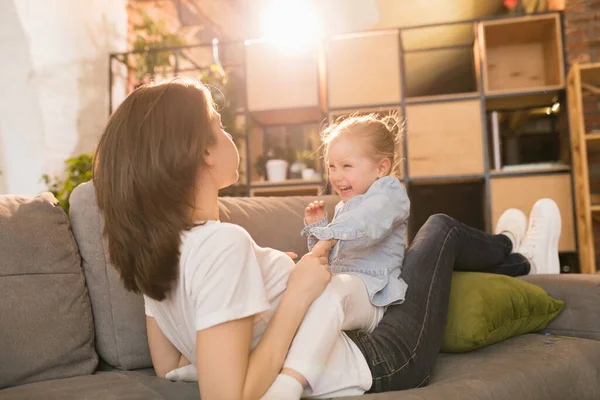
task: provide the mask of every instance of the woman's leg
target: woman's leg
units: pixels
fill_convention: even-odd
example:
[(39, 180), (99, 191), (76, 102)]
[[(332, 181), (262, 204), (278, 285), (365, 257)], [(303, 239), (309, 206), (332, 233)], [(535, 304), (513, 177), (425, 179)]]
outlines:
[(519, 254), (510, 254), (513, 245), (506, 235), (491, 235), (470, 227), (446, 215), (439, 214), (430, 217), (417, 234), (405, 256), (402, 277), (409, 286), (404, 304), (390, 306), (376, 329), (371, 333), (353, 331), (348, 333), (364, 354), (371, 369), (373, 380), (372, 392), (378, 392), (413, 388), (427, 384), (441, 346), (446, 320), (452, 273), (455, 265), (459, 270), (513, 274), (529, 269), (529, 261)]

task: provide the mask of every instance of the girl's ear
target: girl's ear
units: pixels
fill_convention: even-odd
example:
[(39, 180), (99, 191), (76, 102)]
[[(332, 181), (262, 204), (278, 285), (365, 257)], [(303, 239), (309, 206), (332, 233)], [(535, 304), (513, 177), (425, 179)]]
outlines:
[(379, 161), (378, 166), (378, 172), (377, 177), (380, 178), (388, 175), (391, 169), (391, 161), (389, 158), (385, 157), (383, 159)]

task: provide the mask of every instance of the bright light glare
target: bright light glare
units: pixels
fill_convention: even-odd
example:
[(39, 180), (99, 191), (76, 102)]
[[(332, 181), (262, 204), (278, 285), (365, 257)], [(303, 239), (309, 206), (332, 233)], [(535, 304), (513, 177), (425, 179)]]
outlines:
[(311, 6), (311, 2), (304, 0), (278, 0), (273, 3), (271, 7), (262, 14), (261, 25), (264, 38), (282, 45), (290, 46), (297, 46), (306, 44), (314, 41), (318, 39), (321, 33), (320, 25), (317, 13)]
[(553, 104), (552, 109), (551, 107), (552, 112), (556, 112), (555, 113), (560, 109), (560, 103), (557, 102)]

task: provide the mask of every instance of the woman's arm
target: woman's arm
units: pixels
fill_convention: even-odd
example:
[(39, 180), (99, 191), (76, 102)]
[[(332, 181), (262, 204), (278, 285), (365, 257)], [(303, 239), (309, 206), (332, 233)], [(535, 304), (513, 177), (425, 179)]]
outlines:
[(233, 321), (197, 332), (197, 344), (196, 348), (198, 379), (202, 399), (217, 399), (230, 400), (241, 399), (248, 400), (259, 399), (268, 389), (280, 371), (294, 336), (308, 308), (307, 302), (299, 301), (286, 293), (256, 348), (250, 354), (250, 346), (253, 322), (253, 317)]
[(178, 367), (189, 364), (189, 362), (173, 345), (163, 333), (153, 317), (146, 316), (146, 322), (149, 347), (153, 365), (157, 376), (164, 377), (166, 373)]
[(217, 325), (197, 332), (196, 343), (196, 357), (200, 392), (203, 399), (234, 400), (238, 399), (249, 400), (259, 399), (268, 389), (280, 371), (294, 336), (309, 306), (323, 291), (330, 279), (326, 264), (327, 257), (316, 257), (310, 253), (301, 259), (292, 272), (288, 281), (286, 290), (274, 315), (258, 344), (250, 354), (250, 349), (253, 321), (253, 316)]

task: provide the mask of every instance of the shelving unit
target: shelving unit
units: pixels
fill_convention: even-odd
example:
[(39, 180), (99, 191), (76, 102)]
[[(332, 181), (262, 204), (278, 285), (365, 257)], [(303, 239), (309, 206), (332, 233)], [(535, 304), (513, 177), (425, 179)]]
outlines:
[(450, 101), (441, 103), (411, 104), (405, 106), (407, 123), (407, 141), (408, 149), (407, 160), (411, 178), (439, 177), (469, 175), (483, 177), (484, 173), (483, 139), (481, 113), (481, 105), (479, 99)]
[(481, 22), (478, 27), (482, 47), (481, 51), (484, 92), (490, 95), (529, 91), (550, 90), (558, 90), (564, 88), (564, 65), (561, 26), (559, 14), (546, 14), (542, 15), (485, 21)]
[(596, 263), (596, 248), (594, 238), (594, 228), (593, 223), (600, 213), (600, 195), (591, 192), (590, 185), (590, 172), (589, 155), (600, 151), (600, 133), (590, 131), (591, 127), (586, 127), (585, 121), (584, 96), (584, 86), (589, 85), (596, 87), (600, 86), (600, 62), (591, 64), (574, 64), (571, 68), (567, 80), (567, 94), (569, 101), (570, 132), (572, 141), (574, 180), (578, 238), (581, 272), (594, 273), (598, 270)]
[(400, 79), (400, 53), (401, 49), (400, 34), (399, 30), (391, 30), (353, 34), (336, 37), (329, 41), (326, 46), (327, 61), (326, 72), (328, 103), (328, 109), (357, 108), (380, 104), (400, 104), (402, 97), (402, 89)]
[[(273, 54), (271, 49), (246, 47), (248, 116), (263, 125), (308, 122), (319, 124), (353, 114), (394, 112), (407, 120), (407, 132), (403, 139), (402, 180), (411, 195), (423, 200), (413, 202), (409, 232), (413, 235), (423, 222), (423, 218), (436, 212), (446, 212), (490, 232), (501, 211), (509, 207), (521, 207), (526, 213), (538, 197), (551, 197), (558, 203), (563, 221), (560, 249), (562, 253), (577, 253), (572, 193), (573, 181), (570, 163), (569, 121), (566, 112), (563, 43), (560, 13), (545, 13), (523, 17), (502, 17), (347, 34), (329, 38), (319, 47), (306, 47), (300, 63), (277, 61), (284, 53)], [(289, 181), (276, 184), (249, 185), (251, 195), (276, 194), (301, 194), (306, 182)], [(522, 160), (524, 151), (533, 147), (540, 154), (551, 154), (550, 159)], [(265, 143), (255, 143), (249, 138), (250, 157)], [(420, 46), (424, 38), (436, 38), (435, 45)], [(307, 118), (297, 118), (307, 107), (314, 112)], [(588, 140), (600, 149), (600, 132), (595, 140)], [(293, 68), (300, 69), (296, 77), (288, 74)], [(277, 118), (264, 118), (270, 113), (277, 114)]]

